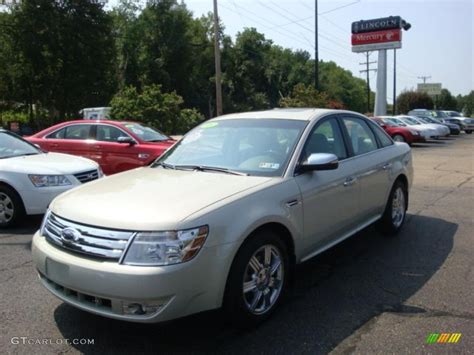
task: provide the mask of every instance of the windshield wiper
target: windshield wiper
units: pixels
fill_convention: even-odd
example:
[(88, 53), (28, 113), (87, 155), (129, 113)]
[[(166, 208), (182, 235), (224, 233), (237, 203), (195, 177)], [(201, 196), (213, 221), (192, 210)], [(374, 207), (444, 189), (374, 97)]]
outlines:
[(163, 162), (157, 162), (159, 163), (155, 163), (153, 167), (158, 166), (162, 166), (164, 168), (168, 169), (172, 169), (176, 170), (176, 166), (174, 165)]
[(200, 165), (175, 165), (174, 168), (176, 169), (191, 170), (204, 171), (208, 171), (219, 172), (234, 175), (244, 176), (248, 176), (249, 174), (225, 168), (208, 166)]

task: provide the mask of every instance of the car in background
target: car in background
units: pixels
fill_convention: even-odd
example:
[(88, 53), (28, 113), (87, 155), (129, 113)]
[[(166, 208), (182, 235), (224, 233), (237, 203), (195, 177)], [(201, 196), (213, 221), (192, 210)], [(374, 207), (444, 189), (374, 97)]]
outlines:
[(413, 116), (401, 115), (402, 116), (398, 116), (398, 119), (408, 124), (413, 121), (413, 124), (417, 122), (421, 125), (427, 127), (434, 128), (432, 129), (438, 130), (437, 131), (439, 135), (438, 137), (446, 137), (450, 135), (450, 132), (449, 128), (445, 125), (438, 123), (432, 123), (427, 120), (425, 118)]
[(459, 125), (460, 127), (465, 133), (470, 134), (474, 131), (474, 119), (462, 116), (461, 114), (455, 111), (442, 111), (448, 116), (444, 118), (445, 121)]
[(434, 110), (432, 111), (431, 111), (433, 118), (437, 120), (443, 124), (447, 125), (450, 130), (450, 134), (459, 135), (461, 131), (461, 126), (455, 123), (450, 122), (446, 119), (450, 117), (444, 111), (440, 110)]
[(109, 175), (150, 164), (176, 142), (171, 138), (157, 130), (137, 122), (125, 121), (97, 120), (77, 120), (57, 124), (25, 139), (38, 145), (46, 151), (59, 152), (81, 156), (94, 160), (101, 166), (104, 174)]
[(57, 153), (47, 153), (12, 132), (0, 129), (0, 227), (10, 227), (21, 221), (24, 215), (43, 214), (52, 200), (63, 192), (87, 182), (99, 179), (103, 174), (97, 163), (91, 160), (75, 156)]
[(413, 174), (412, 152), (408, 144), (395, 142), (376, 124), (360, 114), (348, 111), (298, 108), (231, 114), (206, 121), (189, 132), (152, 165), (109, 177), (103, 181), (83, 186), (54, 200), (32, 242), (33, 261), (43, 286), (54, 295), (74, 307), (103, 316), (120, 320), (147, 323), (163, 322), (195, 313), (222, 307), (233, 324), (253, 326), (265, 320), (278, 308), (289, 288), (295, 265), (310, 259), (375, 222), (385, 234), (393, 235), (400, 231), (405, 220)]
[(435, 111), (424, 109), (416, 109), (408, 112), (407, 116), (414, 116), (419, 117), (428, 122), (428, 123), (444, 125), (444, 126), (448, 127), (450, 135), (451, 134), (457, 135), (460, 134), (460, 127), (457, 125), (451, 123), (445, 122), (443, 122), (441, 116), (439, 120), (435, 117), (436, 113)]
[(391, 137), (394, 141), (399, 142), (404, 142), (410, 145), (417, 142), (424, 142), (427, 140), (422, 136), (420, 132), (412, 128), (407, 127), (403, 127), (397, 124), (392, 121), (386, 116), (379, 116), (371, 118), (371, 119), (382, 127)]

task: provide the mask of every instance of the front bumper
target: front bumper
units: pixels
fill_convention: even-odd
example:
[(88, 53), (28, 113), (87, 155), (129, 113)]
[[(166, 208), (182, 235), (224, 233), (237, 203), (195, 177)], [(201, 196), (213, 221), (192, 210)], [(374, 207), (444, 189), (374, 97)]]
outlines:
[(62, 193), (80, 185), (80, 183), (76, 183), (72, 185), (53, 187), (47, 187), (37, 188), (33, 186), (29, 189), (19, 190), (19, 193), (22, 199), (25, 208), (26, 214), (30, 215), (39, 214), (44, 214), (52, 200), (56, 197)]
[[(45, 238), (36, 233), (33, 239), (32, 250), (34, 263), (39, 273), (41, 282), (51, 292), (65, 302), (86, 311), (107, 317), (122, 320), (146, 323), (153, 323), (170, 320), (198, 312), (220, 307), (228, 271), (234, 250), (234, 244), (228, 244), (217, 247), (203, 248), (195, 258), (185, 263), (158, 267), (145, 267), (122, 265), (115, 262), (100, 261), (72, 254), (49, 244)], [(157, 310), (147, 314), (128, 314), (125, 310), (129, 304), (139, 304), (148, 305)]]

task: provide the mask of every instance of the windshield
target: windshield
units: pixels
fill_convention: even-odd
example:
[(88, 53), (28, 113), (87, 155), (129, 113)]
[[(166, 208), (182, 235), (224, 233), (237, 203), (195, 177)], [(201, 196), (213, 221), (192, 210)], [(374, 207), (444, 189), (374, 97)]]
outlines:
[(133, 123), (127, 122), (122, 125), (127, 128), (139, 138), (144, 141), (151, 142), (165, 141), (171, 139), (161, 132), (153, 128), (137, 123)]
[(5, 132), (0, 132), (0, 159), (9, 158), (19, 156), (40, 154), (42, 151), (26, 141), (19, 137), (15, 135)]
[(442, 111), (433, 111), (433, 116), (437, 118), (444, 118), (449, 116), (444, 112)]
[(440, 122), (433, 118), (429, 117), (423, 117), (424, 120), (430, 123), (439, 124)]
[[(390, 127), (395, 127), (398, 125), (393, 122), (389, 120), (391, 119), (382, 119), (381, 122), (382, 123)], [(375, 121), (378, 123), (381, 121)]]
[(419, 125), (420, 123), (414, 119), (413, 119), (409, 117), (403, 117), (402, 119), (405, 121), (410, 123), (411, 124), (415, 125)]
[(276, 119), (229, 119), (205, 122), (191, 131), (158, 160), (153, 166), (163, 164), (167, 167), (177, 168), (208, 167), (221, 168), (250, 175), (265, 176), (281, 176), (289, 160), (299, 138), (307, 123), (307, 121)]
[(463, 116), (459, 113), (455, 111), (448, 111), (447, 114), (452, 117), (461, 117)]
[(406, 124), (403, 120), (396, 118), (391, 118), (390, 121), (395, 123), (398, 126), (405, 127), (406, 125)]

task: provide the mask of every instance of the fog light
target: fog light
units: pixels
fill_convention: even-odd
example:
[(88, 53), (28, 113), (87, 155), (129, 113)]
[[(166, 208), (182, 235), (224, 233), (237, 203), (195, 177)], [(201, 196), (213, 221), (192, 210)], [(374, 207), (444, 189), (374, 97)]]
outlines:
[(152, 304), (144, 303), (146, 304), (134, 303), (125, 303), (123, 306), (123, 314), (130, 315), (143, 315), (152, 314), (158, 312), (162, 306), (162, 304)]

